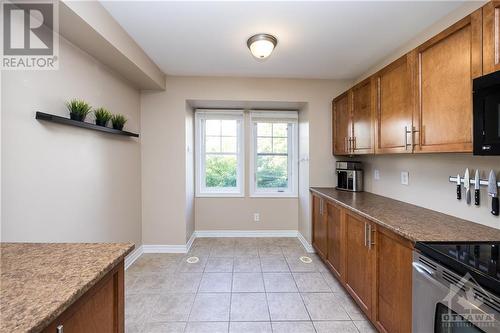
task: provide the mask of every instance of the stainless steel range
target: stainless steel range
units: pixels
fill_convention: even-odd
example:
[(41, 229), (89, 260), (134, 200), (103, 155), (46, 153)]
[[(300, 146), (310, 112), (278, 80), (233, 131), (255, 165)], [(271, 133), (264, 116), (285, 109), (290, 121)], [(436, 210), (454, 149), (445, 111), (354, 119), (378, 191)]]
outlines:
[(477, 332), (500, 333), (500, 279), (499, 242), (477, 243), (449, 243), (417, 242), (413, 258), (413, 333), (455, 333), (462, 332), (473, 333)]

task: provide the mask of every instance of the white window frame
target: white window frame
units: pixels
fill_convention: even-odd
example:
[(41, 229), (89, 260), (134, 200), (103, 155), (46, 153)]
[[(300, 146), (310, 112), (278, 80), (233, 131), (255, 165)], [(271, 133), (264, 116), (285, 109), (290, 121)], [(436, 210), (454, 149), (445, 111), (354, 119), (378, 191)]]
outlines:
[[(298, 111), (253, 111), (250, 115), (250, 123), (251, 129), (250, 134), (250, 167), (249, 165), (251, 179), (249, 179), (251, 197), (298, 197)], [(289, 124), (288, 129), (288, 189), (278, 188), (261, 189), (257, 188), (256, 168), (257, 154), (257, 122), (285, 122)]]
[[(245, 193), (244, 185), (245, 181), (244, 168), (245, 170), (244, 135), (244, 115), (242, 110), (215, 110), (197, 109), (195, 112), (195, 167), (196, 189), (195, 193), (196, 197), (243, 197)], [(205, 175), (205, 123), (206, 119), (229, 120), (237, 120), (237, 184), (236, 188), (225, 188), (221, 187), (215, 188), (206, 188)]]

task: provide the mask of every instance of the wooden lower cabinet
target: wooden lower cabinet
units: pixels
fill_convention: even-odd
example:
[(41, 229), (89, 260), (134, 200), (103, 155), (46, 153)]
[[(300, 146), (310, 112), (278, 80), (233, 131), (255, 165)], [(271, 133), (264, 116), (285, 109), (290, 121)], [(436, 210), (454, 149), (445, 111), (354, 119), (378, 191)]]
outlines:
[(324, 208), (325, 200), (318, 196), (313, 195), (313, 231), (312, 236), (313, 234), (312, 244), (315, 249), (321, 257), (325, 258), (327, 251), (327, 228), (325, 216), (324, 212)]
[(344, 279), (344, 270), (345, 266), (344, 259), (342, 255), (342, 248), (344, 247), (345, 237), (345, 225), (343, 212), (341, 208), (326, 200), (327, 228), (327, 250), (326, 261), (333, 273), (340, 279)]
[(78, 300), (66, 310), (45, 329), (43, 333), (124, 333), (124, 267), (123, 262), (104, 277)]
[[(334, 275), (345, 288), (379, 332), (390, 333), (411, 333), (412, 305), (412, 256), (413, 246), (412, 242), (377, 224), (372, 222), (348, 209), (340, 206), (328, 199), (313, 194), (313, 245)], [(324, 237), (319, 234), (325, 232)]]
[(373, 320), (380, 332), (397, 332), (402, 333), (411, 332), (412, 325), (411, 321), (412, 291), (412, 243), (383, 228), (379, 228), (376, 234), (376, 287), (375, 291), (376, 299), (375, 311)]
[(371, 223), (364, 219), (350, 212), (345, 212), (346, 236), (346, 244), (345, 248), (346, 264), (345, 284), (348, 291), (368, 317), (371, 317), (373, 290), (374, 285), (373, 282), (374, 274), (372, 269), (375, 251), (370, 242), (369, 236), (373, 227)]

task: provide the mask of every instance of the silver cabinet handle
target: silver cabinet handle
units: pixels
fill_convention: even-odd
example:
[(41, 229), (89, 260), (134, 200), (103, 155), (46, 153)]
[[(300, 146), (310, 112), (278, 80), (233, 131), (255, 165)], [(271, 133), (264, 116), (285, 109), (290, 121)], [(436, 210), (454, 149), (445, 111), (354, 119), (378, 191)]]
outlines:
[(408, 146), (407, 133), (408, 133), (407, 126), (405, 126), (404, 129), (404, 143), (405, 149), (406, 151)]
[(62, 324), (60, 325), (58, 325), (56, 329), (56, 333), (64, 333), (64, 328)]
[(364, 245), (366, 248), (367, 244), (367, 224), (365, 221), (364, 226)]
[(354, 135), (353, 140), (353, 150), (352, 148), (353, 152), (356, 150), (356, 138)]
[(323, 213), (323, 200), (324, 199), (320, 198), (320, 214), (322, 217)]
[(371, 250), (372, 244), (372, 228), (371, 224), (368, 224), (368, 249)]

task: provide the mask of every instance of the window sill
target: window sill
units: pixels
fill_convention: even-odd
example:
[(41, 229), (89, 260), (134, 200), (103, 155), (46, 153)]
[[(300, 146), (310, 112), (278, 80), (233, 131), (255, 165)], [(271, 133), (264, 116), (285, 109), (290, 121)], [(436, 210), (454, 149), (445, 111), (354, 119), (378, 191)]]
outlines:
[(294, 193), (254, 193), (249, 196), (252, 198), (278, 198), (276, 199), (283, 198), (298, 198), (298, 195)]
[(200, 194), (196, 194), (195, 197), (196, 198), (242, 198), (246, 196), (244, 194), (234, 193), (213, 193), (207, 194), (208, 193), (204, 193)]

